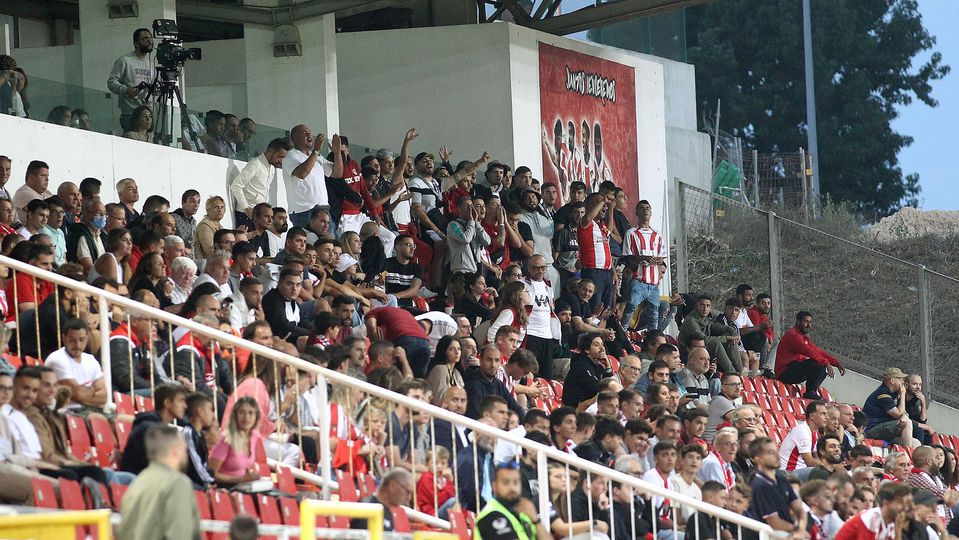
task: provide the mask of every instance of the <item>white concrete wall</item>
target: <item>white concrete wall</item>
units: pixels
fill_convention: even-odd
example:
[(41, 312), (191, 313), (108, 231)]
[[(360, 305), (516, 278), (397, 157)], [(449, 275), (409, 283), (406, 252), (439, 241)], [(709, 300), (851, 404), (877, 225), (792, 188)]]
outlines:
[(245, 47), (243, 39), (229, 40), (201, 41), (184, 44), (184, 47), (199, 47), (202, 52), (202, 59), (188, 61), (184, 68), (184, 98), (189, 110), (205, 111), (213, 109), (235, 114), (241, 118), (247, 116), (247, 66), (245, 60)]
[[(70, 45), (68, 46), (25, 48), (18, 48), (11, 51), (14, 57), (30, 78), (38, 78), (80, 86), (82, 82), (82, 66), (80, 45)], [(106, 75), (99, 87), (106, 91)]]
[[(341, 130), (353, 141), (373, 148), (386, 147), (398, 150), (407, 129), (415, 128), (421, 133), (410, 148), (412, 152), (428, 151), (435, 154), (443, 143), (455, 151), (452, 160), (476, 159), (487, 150), (495, 159), (517, 164), (512, 141), (513, 121), (511, 106), (509, 81), (510, 67), (508, 26), (496, 24), (337, 34), (337, 42), (340, 118)], [(533, 145), (539, 148), (537, 135)]]
[[(202, 197), (201, 212), (207, 196), (219, 195), (228, 199), (227, 184), (246, 163), (111, 136), (2, 115), (0, 116), (0, 151), (12, 158), (11, 178), (6, 187), (12, 193), (23, 184), (27, 165), (32, 160), (43, 160), (50, 166), (50, 190), (54, 193), (61, 182), (70, 181), (77, 183), (85, 177), (95, 177), (103, 182), (101, 197), (106, 202), (116, 202), (115, 183), (123, 178), (131, 177), (137, 180), (142, 201), (154, 193), (168, 198), (174, 208), (178, 207), (181, 194), (189, 188), (200, 190)], [(232, 222), (232, 213), (228, 213), (223, 222), (225, 226)], [(281, 192), (279, 204), (285, 204), (285, 192)]]

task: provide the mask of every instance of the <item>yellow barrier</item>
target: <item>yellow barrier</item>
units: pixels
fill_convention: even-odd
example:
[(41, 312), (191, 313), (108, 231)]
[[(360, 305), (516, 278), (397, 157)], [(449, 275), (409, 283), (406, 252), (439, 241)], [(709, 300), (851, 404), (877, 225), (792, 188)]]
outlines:
[(112, 536), (110, 520), (111, 511), (107, 509), (85, 511), (57, 511), (30, 513), (14, 515), (0, 516), (0, 537), (14, 539), (57, 540), (76, 537), (76, 527), (80, 525), (97, 525), (97, 540), (110, 540)]
[(375, 503), (350, 503), (313, 500), (303, 500), (300, 506), (301, 540), (316, 540), (316, 516), (343, 516), (352, 518), (367, 519), (367, 525), (370, 540), (382, 540), (384, 523), (383, 506)]

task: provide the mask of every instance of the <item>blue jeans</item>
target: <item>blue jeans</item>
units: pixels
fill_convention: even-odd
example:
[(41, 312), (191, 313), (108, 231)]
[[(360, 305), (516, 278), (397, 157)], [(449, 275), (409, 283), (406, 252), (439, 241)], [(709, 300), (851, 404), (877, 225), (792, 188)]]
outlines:
[(624, 310), (623, 321), (627, 325), (634, 310), (642, 305), (643, 309), (636, 330), (648, 330), (657, 329), (659, 325), (660, 294), (658, 285), (647, 284), (637, 279), (633, 279), (630, 283), (629, 289), (630, 293), (629, 300)]
[(412, 336), (400, 336), (393, 340), (395, 345), (403, 348), (409, 361), (414, 377), (425, 377), (430, 360), (430, 344), (429, 340)]
[(613, 278), (611, 270), (597, 269), (581, 269), (581, 277), (592, 280), (595, 285), (595, 292), (588, 303), (590, 310), (595, 309), (597, 305), (602, 304), (608, 307), (613, 306)]
[(136, 475), (128, 472), (121, 471), (117, 471), (107, 468), (102, 468), (103, 471), (109, 484), (118, 484), (128, 486), (136, 479)]
[(293, 213), (289, 214), (289, 219), (292, 225), (290, 226), (306, 227), (309, 223), (309, 219), (311, 210), (306, 210), (308, 211)]

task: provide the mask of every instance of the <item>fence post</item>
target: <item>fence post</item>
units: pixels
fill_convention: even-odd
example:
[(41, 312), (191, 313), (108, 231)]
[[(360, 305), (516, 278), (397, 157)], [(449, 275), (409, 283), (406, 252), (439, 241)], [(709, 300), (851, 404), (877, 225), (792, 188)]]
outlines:
[(332, 469), (331, 465), (333, 457), (331, 453), (330, 442), (330, 434), (329, 430), (326, 426), (330, 426), (331, 416), (328, 392), (328, 387), (326, 378), (321, 375), (317, 375), (316, 389), (317, 387), (316, 399), (319, 415), (319, 425), (325, 428), (319, 430), (320, 445), (320, 475), (323, 481), (322, 492), (321, 491), (323, 500), (330, 500), (330, 484), (333, 479)]
[[(101, 341), (100, 352), (104, 383), (106, 394), (106, 402), (103, 408), (108, 412), (113, 412), (115, 408), (113, 394), (113, 389), (112, 372), (109, 339), (111, 329), (109, 315), (111, 311), (107, 300), (104, 295), (98, 296), (99, 326), (101, 333)], [(38, 342), (38, 351), (41, 345)], [(171, 373), (171, 377), (175, 376)]]
[(932, 341), (930, 323), (930, 302), (928, 274), (925, 265), (918, 265), (919, 323), (920, 353), (920, 373), (924, 383), (924, 388), (928, 403), (931, 398), (934, 382), (934, 369), (932, 359)]
[(674, 229), (676, 242), (676, 267), (677, 271), (676, 280), (677, 291), (681, 293), (685, 293), (689, 291), (687, 259), (687, 235), (685, 219), (686, 217), (686, 210), (685, 205), (686, 199), (684, 186), (686, 185), (676, 177), (675, 182), (678, 195), (676, 222)]
[(772, 303), (772, 312), (770, 320), (774, 322), (776, 330), (774, 337), (778, 338), (785, 330), (786, 320), (784, 310), (780, 253), (779, 234), (779, 223), (775, 212), (771, 211), (767, 212), (768, 222), (769, 271), (770, 294)]
[(759, 184), (758, 149), (752, 149), (753, 167), (753, 189), (754, 205), (757, 209), (761, 208)]

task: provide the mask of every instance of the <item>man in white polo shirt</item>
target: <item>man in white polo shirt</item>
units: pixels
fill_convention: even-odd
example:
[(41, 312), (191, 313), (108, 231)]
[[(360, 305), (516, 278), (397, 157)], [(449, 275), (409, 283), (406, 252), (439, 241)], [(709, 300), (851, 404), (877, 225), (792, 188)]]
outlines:
[(103, 372), (99, 363), (95, 357), (85, 352), (88, 340), (88, 329), (81, 319), (70, 319), (63, 325), (62, 336), (63, 347), (49, 355), (44, 365), (54, 370), (57, 376), (58, 384), (71, 388), (71, 397), (67, 408), (100, 408), (107, 402), (107, 396)]
[(780, 468), (788, 472), (814, 467), (821, 463), (815, 453), (815, 449), (819, 436), (819, 430), (825, 425), (827, 418), (827, 408), (825, 402), (815, 399), (806, 406), (806, 421), (798, 423), (783, 440), (780, 449)]
[(291, 128), (290, 137), (293, 147), (283, 160), (283, 176), (286, 187), (289, 215), (290, 219), (294, 226), (306, 227), (309, 223), (310, 213), (315, 207), (330, 207), (325, 177), (341, 178), (342, 174), (342, 163), (335, 165), (320, 154), (327, 137), (321, 132), (315, 138), (308, 126), (301, 124)]

